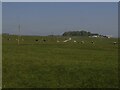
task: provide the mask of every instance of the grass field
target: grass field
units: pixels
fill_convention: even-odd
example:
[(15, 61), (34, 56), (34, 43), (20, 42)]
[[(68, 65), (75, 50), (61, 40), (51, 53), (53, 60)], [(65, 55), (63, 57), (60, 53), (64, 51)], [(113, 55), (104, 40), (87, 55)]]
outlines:
[[(3, 36), (3, 48), (2, 52), (3, 72), (3, 88), (22, 87), (49, 88), (117, 88), (118, 86), (118, 46), (116, 45), (112, 45), (115, 40), (117, 43), (117, 39), (113, 38), (109, 39), (103, 38), (96, 38), (76, 37), (72, 37), (72, 41), (65, 43), (61, 42), (57, 43), (56, 41), (58, 40), (62, 41), (66, 38), (69, 38), (67, 37), (50, 37), (28, 36), (23, 36), (20, 38), (24, 38), (24, 41), (20, 41), (20, 45), (17, 45), (16, 36)], [(78, 43), (73, 43), (73, 39), (80, 42), (82, 40), (86, 42), (84, 44)], [(42, 42), (42, 38), (47, 40), (46, 42)], [(36, 39), (40, 39), (39, 43), (34, 40)], [(95, 43), (94, 45), (89, 42), (94, 41)], [(7, 40), (9, 38), (12, 40)]]

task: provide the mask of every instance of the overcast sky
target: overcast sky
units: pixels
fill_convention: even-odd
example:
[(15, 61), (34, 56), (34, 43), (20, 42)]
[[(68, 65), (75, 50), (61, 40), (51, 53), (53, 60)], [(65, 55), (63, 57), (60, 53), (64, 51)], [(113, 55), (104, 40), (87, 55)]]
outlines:
[(42, 35), (57, 34), (57, 35), (61, 34), (66, 31), (71, 31), (84, 30), (105, 35), (113, 35), (115, 38), (118, 34), (118, 3), (116, 2), (102, 2), (104, 3), (96, 2), (84, 2), (86, 3), (80, 2), (60, 2), (62, 3), (56, 2), (57, 3), (49, 2), (51, 3), (45, 2), (46, 3), (41, 2), (37, 3), (33, 2), (20, 2), (13, 3), (3, 2), (2, 5), (2, 15), (3, 33), (19, 34), (18, 33), (18, 25), (20, 22), (21, 28), (21, 34), (26, 35)]

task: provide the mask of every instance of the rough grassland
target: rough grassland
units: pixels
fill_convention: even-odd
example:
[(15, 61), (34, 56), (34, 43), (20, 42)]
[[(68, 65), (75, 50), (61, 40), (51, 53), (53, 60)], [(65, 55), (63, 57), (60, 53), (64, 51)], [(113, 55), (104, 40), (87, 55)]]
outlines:
[[(27, 36), (23, 36), (20, 38), (24, 38), (24, 41), (20, 41), (21, 44), (19, 46), (17, 45), (16, 36), (3, 36), (3, 48), (2, 52), (3, 72), (3, 86), (4, 88), (19, 87), (26, 87), (53, 88), (117, 88), (118, 86), (118, 47), (119, 46), (111, 44), (118, 39), (93, 38), (89, 38), (75, 37), (71, 38), (78, 41), (84, 40), (86, 44), (77, 43), (73, 43), (73, 39), (72, 41), (67, 43), (62, 43), (64, 42), (56, 43), (57, 39), (61, 41), (68, 37), (47, 37)], [(36, 40), (34, 39), (40, 39), (39, 43), (34, 41)], [(47, 40), (47, 42), (42, 42), (42, 38)], [(90, 43), (90, 41), (94, 41), (95, 43), (94, 45)], [(6, 39), (11, 38), (11, 41)]]

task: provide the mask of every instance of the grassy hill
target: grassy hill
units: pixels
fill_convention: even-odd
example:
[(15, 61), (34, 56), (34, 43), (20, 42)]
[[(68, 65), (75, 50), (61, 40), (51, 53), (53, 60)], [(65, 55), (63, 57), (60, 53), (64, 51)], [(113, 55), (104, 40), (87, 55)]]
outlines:
[[(3, 88), (20, 87), (26, 87), (53, 88), (117, 88), (118, 86), (118, 45), (113, 45), (113, 41), (114, 42), (118, 40), (115, 38), (105, 39), (107, 38), (98, 38), (78, 37), (72, 37), (72, 40), (66, 43), (62, 42), (64, 40), (69, 38), (67, 37), (48, 37), (42, 36), (44, 37), (36, 36), (21, 36), (20, 39), (20, 45), (17, 45), (17, 36), (9, 35), (4, 36), (3, 34), (3, 48), (2, 52), (3, 74)], [(81, 41), (83, 41), (86, 43), (82, 44), (80, 43)], [(72, 42), (75, 40), (79, 42), (77, 43)], [(38, 42), (34, 41), (38, 38)], [(45, 41), (47, 42), (43, 42), (43, 39), (47, 40)], [(58, 43), (55, 41), (59, 40), (60, 42)], [(91, 43), (91, 41), (94, 41), (94, 44)], [(24, 41), (21, 41), (23, 37)], [(10, 40), (7, 39), (10, 38)]]

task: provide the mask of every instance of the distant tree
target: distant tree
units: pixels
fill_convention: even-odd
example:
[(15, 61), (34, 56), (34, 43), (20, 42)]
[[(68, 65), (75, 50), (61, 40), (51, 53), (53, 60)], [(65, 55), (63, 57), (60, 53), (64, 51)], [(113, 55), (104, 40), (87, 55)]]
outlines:
[(64, 31), (63, 36), (87, 36), (100, 35), (98, 34), (93, 34), (93, 33), (82, 30), (83, 31), (71, 31), (65, 32)]
[(1, 33), (4, 35), (9, 35), (9, 33)]

